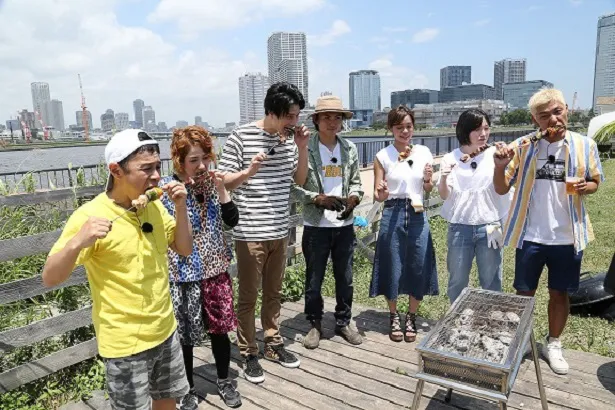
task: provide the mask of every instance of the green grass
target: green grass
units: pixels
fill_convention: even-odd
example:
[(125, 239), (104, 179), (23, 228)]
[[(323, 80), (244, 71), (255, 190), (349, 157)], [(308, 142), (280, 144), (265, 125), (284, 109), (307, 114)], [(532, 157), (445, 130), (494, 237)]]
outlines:
[[(613, 226), (613, 204), (615, 200), (615, 160), (602, 162), (607, 179), (601, 185), (597, 193), (588, 197), (586, 202), (596, 238), (584, 252), (582, 271), (603, 272), (607, 270), (615, 249), (615, 238)], [(610, 357), (615, 357), (615, 324), (601, 318), (573, 316), (571, 315), (562, 339), (565, 348), (590, 352)], [(436, 320), (442, 317), (450, 306), (446, 293), (448, 278), (446, 266), (446, 245), (447, 223), (441, 217), (433, 217), (430, 222), (437, 256), (440, 295), (435, 297), (426, 297), (420, 306), (419, 314), (423, 317)], [(361, 304), (386, 309), (386, 303), (383, 297), (373, 298), (368, 297), (371, 277), (371, 263), (358, 253), (354, 262), (354, 275), (355, 301)], [(537, 339), (543, 338), (548, 330), (547, 311), (548, 294), (546, 270), (542, 276), (536, 298), (535, 322), (534, 328)], [(512, 285), (514, 277), (514, 248), (506, 247), (504, 254), (504, 262), (503, 283), (505, 292), (514, 293)], [(328, 296), (335, 297), (334, 284), (331, 273), (328, 272), (322, 292)], [(471, 274), (471, 286), (479, 287), (475, 264)], [(407, 309), (407, 296), (399, 300), (399, 311)]]

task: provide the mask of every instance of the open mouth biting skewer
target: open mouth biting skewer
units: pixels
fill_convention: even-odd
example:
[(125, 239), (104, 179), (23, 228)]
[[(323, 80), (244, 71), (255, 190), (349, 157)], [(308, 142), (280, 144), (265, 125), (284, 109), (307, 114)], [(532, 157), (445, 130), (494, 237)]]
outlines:
[[(543, 131), (539, 130), (532, 135), (527, 137), (522, 138), (522, 139), (518, 146), (521, 147), (528, 145), (535, 142), (539, 140), (544, 136), (553, 135), (566, 127), (558, 125), (553, 127), (549, 127)], [(489, 143), (480, 147), (473, 152), (469, 154), (463, 154), (460, 159), (461, 163), (466, 163), (480, 154), (491, 147), (497, 145), (494, 143)], [(513, 149), (513, 143), (508, 145), (509, 149)]]

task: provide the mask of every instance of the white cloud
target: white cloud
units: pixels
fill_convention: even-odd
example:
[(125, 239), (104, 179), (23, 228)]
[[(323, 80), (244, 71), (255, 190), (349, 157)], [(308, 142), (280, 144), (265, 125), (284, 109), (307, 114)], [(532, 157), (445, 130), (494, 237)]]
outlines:
[[(3, 91), (3, 97), (0, 101), (0, 121), (22, 108), (32, 109), (30, 83), (34, 81), (48, 81), (52, 97), (63, 101), (66, 125), (75, 123), (75, 112), (81, 108), (77, 74), (82, 75), (85, 97), (97, 128), (100, 124), (100, 116), (108, 107), (117, 112), (126, 112), (134, 119), (132, 101), (139, 97), (156, 110), (156, 120), (172, 125), (178, 120), (192, 121), (195, 115), (202, 115), (205, 120), (219, 126), (238, 119), (238, 77), (249, 71), (263, 71), (267, 65), (250, 52), (239, 58), (232, 58), (224, 51), (207, 48), (180, 49), (147, 28), (126, 26), (118, 22), (113, 10), (114, 3), (95, 0), (66, 0), (51, 2), (44, 0), (10, 0), (4, 2), (0, 19), (0, 87)], [(39, 58), (42, 49), (45, 57)]]
[(154, 11), (148, 17), (148, 21), (155, 23), (175, 23), (182, 34), (186, 37), (191, 38), (197, 33), (209, 30), (235, 28), (256, 21), (262, 20), (266, 17), (286, 17), (297, 16), (302, 17), (306, 12), (318, 10), (326, 4), (325, 0), (295, 0), (291, 1), (283, 0), (161, 0)]
[(369, 68), (378, 71), (381, 77), (382, 105), (386, 106), (390, 105), (390, 93), (393, 91), (418, 88), (426, 88), (429, 84), (428, 76), (404, 66), (398, 66), (394, 64), (392, 55), (385, 55), (369, 63)]
[(406, 32), (408, 29), (404, 27), (383, 27), (383, 29), (382, 30), (387, 33), (395, 33)]
[(435, 28), (426, 28), (417, 32), (413, 35), (412, 40), (415, 43), (419, 43), (428, 42), (436, 38), (439, 33), (439, 29)]
[(344, 20), (335, 20), (330, 28), (325, 33), (318, 35), (309, 35), (308, 38), (309, 45), (316, 46), (325, 46), (333, 44), (337, 38), (352, 31), (350, 27)]
[(475, 26), (480, 27), (484, 26), (490, 23), (491, 21), (491, 19), (487, 18), (488, 19), (484, 19), (476, 21), (474, 23)]

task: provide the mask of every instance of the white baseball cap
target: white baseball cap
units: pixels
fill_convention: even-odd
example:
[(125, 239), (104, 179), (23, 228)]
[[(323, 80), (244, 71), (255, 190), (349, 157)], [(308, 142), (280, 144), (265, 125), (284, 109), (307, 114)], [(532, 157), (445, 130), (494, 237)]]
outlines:
[[(144, 131), (140, 129), (128, 129), (117, 133), (111, 138), (105, 148), (105, 161), (108, 168), (111, 163), (118, 163), (126, 158), (142, 146), (152, 144), (158, 145), (157, 141)], [(113, 175), (109, 172), (106, 185), (106, 192), (113, 188)]]

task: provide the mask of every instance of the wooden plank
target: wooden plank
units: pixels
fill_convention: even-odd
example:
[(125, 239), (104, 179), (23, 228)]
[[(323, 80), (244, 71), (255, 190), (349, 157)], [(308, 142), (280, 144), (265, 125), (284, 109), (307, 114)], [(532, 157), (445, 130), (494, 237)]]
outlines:
[(0, 374), (0, 394), (5, 393), (23, 385), (51, 374), (65, 368), (93, 357), (97, 355), (97, 348), (96, 339), (92, 339), (88, 341), (54, 353), (38, 360), (16, 367)]
[(69, 199), (80, 198), (88, 196), (94, 196), (99, 194), (104, 191), (104, 186), (88, 186), (90, 187), (71, 188), (63, 188), (54, 190), (40, 191), (32, 193), (9, 195), (8, 196), (0, 195), (0, 206), (18, 206), (39, 204), (43, 203), (60, 201)]
[[(289, 397), (288, 384), (281, 379), (275, 380), (268, 380), (272, 377), (267, 373), (265, 382), (257, 386), (247, 381), (241, 376), (243, 373), (238, 363), (240, 360), (236, 351), (233, 362), (232, 360), (230, 366), (229, 376), (237, 381), (237, 386), (238, 390), (242, 396), (242, 401), (248, 401), (248, 402), (266, 409), (278, 409), (282, 410), (287, 409), (291, 410), (309, 408), (301, 405)], [(217, 379), (217, 375), (212, 354), (210, 350), (205, 348), (196, 348), (194, 351), (194, 370), (195, 374), (203, 378), (211, 383), (215, 383)], [(295, 391), (294, 397), (300, 392)]]
[(72, 273), (68, 280), (52, 288), (45, 287), (42, 282), (42, 277), (40, 274), (33, 277), (4, 284), (0, 285), (0, 305), (6, 304), (44, 294), (51, 291), (60, 289), (71, 286), (79, 285), (87, 282), (86, 272), (83, 266), (78, 266)]
[(33, 235), (14, 238), (0, 241), (0, 262), (3, 262), (15, 259), (42, 253), (48, 253), (59, 237), (60, 237), (62, 230), (60, 229), (54, 231)]
[(0, 354), (5, 354), (16, 348), (30, 345), (54, 336), (63, 334), (69, 331), (88, 325), (92, 323), (92, 316), (91, 318), (92, 307), (88, 306), (78, 310), (69, 312), (58, 316), (38, 321), (25, 326), (0, 332)]
[[(215, 380), (213, 382), (204, 378), (198, 374), (195, 368), (194, 377), (195, 391), (200, 400), (198, 409), (211, 409), (211, 408), (227, 410), (228, 408), (224, 403), (217, 391)], [(260, 410), (264, 408), (257, 405), (242, 395), (242, 403), (241, 410)], [(196, 358), (194, 364), (201, 363)]]

